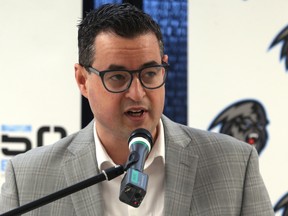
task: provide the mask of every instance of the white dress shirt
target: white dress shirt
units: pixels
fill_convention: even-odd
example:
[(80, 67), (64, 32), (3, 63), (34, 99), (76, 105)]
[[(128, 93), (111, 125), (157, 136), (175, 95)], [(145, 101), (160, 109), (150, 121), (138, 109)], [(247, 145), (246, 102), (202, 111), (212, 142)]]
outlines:
[[(141, 204), (137, 209), (124, 203), (119, 200), (120, 188), (121, 182), (124, 176), (124, 174), (110, 181), (106, 181), (102, 182), (104, 204), (104, 208), (105, 216), (160, 216), (164, 215), (164, 192), (165, 158), (165, 148), (164, 131), (161, 119), (158, 128), (158, 136), (148, 157), (145, 163), (144, 167), (144, 171), (149, 177), (147, 189), (147, 192)], [(100, 171), (111, 167), (116, 165), (112, 160), (107, 153), (105, 149), (102, 145), (99, 139), (95, 129), (95, 122), (94, 124), (94, 137), (96, 148), (96, 155), (98, 163), (98, 167)]]

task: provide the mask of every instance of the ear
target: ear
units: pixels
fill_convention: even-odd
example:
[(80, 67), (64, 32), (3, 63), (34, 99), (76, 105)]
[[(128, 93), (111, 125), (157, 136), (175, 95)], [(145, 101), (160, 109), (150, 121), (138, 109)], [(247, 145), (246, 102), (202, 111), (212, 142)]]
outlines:
[(83, 67), (77, 63), (74, 66), (75, 74), (75, 78), (79, 89), (82, 95), (87, 98), (87, 73), (84, 67)]
[(166, 63), (168, 63), (168, 55), (164, 55), (162, 58), (162, 62), (163, 61)]

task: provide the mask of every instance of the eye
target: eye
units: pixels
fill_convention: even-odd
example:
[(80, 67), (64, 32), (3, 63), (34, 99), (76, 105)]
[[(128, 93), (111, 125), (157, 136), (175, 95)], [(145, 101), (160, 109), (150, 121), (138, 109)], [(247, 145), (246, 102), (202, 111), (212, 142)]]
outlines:
[(144, 73), (145, 78), (152, 78), (156, 76), (157, 74), (157, 72), (150, 70), (152, 71), (148, 71)]
[(150, 79), (155, 77), (158, 76), (161, 70), (161, 68), (159, 67), (150, 67), (152, 68), (147, 68), (142, 71), (142, 76), (145, 80), (146, 77), (146, 79)]
[(106, 80), (109, 81), (127, 81), (125, 80), (129, 79), (129, 74), (124, 72), (110, 72), (112, 73), (107, 73), (105, 77)]
[(124, 80), (125, 78), (126, 77), (121, 74), (116, 74), (112, 76), (111, 75), (110, 79), (116, 81), (120, 80)]
[(242, 130), (247, 130), (253, 127), (253, 123), (250, 119), (246, 118), (242, 120), (239, 125)]

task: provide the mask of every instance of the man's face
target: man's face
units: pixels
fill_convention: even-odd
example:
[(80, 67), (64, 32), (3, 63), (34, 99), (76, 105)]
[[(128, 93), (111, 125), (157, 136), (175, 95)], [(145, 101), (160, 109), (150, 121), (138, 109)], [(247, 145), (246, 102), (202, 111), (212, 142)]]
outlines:
[[(127, 140), (132, 131), (138, 128), (143, 128), (147, 129), (155, 136), (158, 123), (164, 108), (165, 90), (164, 86), (157, 89), (151, 90), (143, 88), (138, 78), (138, 74), (134, 75), (132, 83), (130, 87), (127, 91), (120, 93), (112, 93), (107, 91), (103, 85), (100, 77), (95, 74), (88, 74), (83, 67), (81, 73), (86, 72), (82, 88), (80, 86), (79, 81), (77, 81), (83, 95), (88, 98), (96, 123), (97, 132), (100, 138), (107, 136)], [(133, 70), (141, 69), (145, 65), (152, 62), (160, 65), (162, 60), (167, 62), (168, 58), (166, 55), (161, 59), (158, 41), (155, 35), (151, 33), (139, 36), (132, 39), (123, 38), (112, 33), (100, 33), (95, 40), (95, 56), (93, 64), (91, 66), (100, 71), (118, 68)], [(77, 77), (77, 68), (76, 75)]]

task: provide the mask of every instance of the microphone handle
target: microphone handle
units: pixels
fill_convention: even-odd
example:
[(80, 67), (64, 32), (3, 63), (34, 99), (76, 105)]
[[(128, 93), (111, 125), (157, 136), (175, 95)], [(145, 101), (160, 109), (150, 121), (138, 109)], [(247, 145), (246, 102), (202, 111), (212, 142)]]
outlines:
[(132, 146), (131, 151), (135, 153), (136, 154), (138, 154), (138, 161), (131, 166), (131, 168), (135, 169), (141, 172), (143, 172), (144, 167), (145, 163), (148, 153), (149, 153), (147, 149), (142, 147), (142, 145), (137, 145), (137, 144)]

